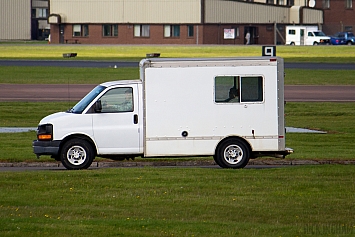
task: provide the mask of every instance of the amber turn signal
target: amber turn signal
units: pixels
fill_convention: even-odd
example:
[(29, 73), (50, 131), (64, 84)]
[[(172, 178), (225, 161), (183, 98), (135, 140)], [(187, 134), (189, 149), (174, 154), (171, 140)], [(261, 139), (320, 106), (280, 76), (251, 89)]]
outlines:
[(52, 139), (52, 135), (50, 134), (40, 134), (42, 135), (38, 135), (38, 140), (51, 140)]

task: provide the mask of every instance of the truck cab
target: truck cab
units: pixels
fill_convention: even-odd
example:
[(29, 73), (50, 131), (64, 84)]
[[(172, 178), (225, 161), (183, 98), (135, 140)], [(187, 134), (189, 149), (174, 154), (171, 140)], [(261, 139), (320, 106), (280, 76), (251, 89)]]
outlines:
[(306, 45), (317, 45), (322, 44), (322, 45), (326, 44), (330, 44), (330, 37), (326, 36), (323, 32), (318, 30), (319, 31), (311, 31), (307, 32), (306, 43)]
[(122, 159), (133, 156), (137, 156), (143, 153), (142, 118), (142, 83), (138, 80), (121, 80), (123, 81), (108, 82), (97, 86), (72, 108), (65, 112), (60, 112), (47, 116), (41, 120), (37, 130), (37, 140), (33, 142), (34, 153), (38, 155), (50, 155), (57, 160), (61, 160), (64, 166), (69, 169), (88, 168), (91, 164), (95, 156), (100, 155), (104, 157), (115, 159)]

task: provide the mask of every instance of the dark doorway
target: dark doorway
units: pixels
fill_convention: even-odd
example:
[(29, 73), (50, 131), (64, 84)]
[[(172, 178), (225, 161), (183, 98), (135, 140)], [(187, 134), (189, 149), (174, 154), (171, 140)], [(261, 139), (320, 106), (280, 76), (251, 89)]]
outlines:
[(250, 43), (248, 44), (258, 44), (259, 33), (258, 32), (258, 27), (249, 26), (245, 26), (247, 27), (244, 27), (244, 44), (248, 43), (246, 38), (248, 31), (250, 35)]
[(59, 43), (62, 44), (64, 43), (64, 26), (65, 25), (61, 24), (59, 26)]

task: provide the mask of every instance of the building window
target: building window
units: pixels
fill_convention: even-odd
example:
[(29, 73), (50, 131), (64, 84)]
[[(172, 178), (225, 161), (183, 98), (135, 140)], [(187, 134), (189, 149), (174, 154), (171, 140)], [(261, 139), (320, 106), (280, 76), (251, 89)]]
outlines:
[(294, 5), (294, 0), (287, 0), (287, 5), (290, 6), (294, 6), (295, 4)]
[(134, 25), (134, 37), (149, 37), (150, 35), (150, 26), (148, 25)]
[(194, 26), (193, 25), (189, 25), (187, 26), (188, 32), (188, 37), (193, 37), (194, 35)]
[(32, 9), (31, 12), (31, 16), (32, 18), (36, 18), (36, 9)]
[(215, 79), (215, 103), (231, 103), (252, 102), (263, 102), (263, 77), (259, 76), (216, 76)]
[(164, 37), (179, 37), (180, 35), (180, 25), (165, 25), (164, 28)]
[(284, 5), (284, 0), (278, 0), (277, 4), (278, 2), (278, 5)]
[(346, 0), (346, 8), (348, 9), (352, 9), (353, 8), (352, 4), (352, 0)]
[(274, 4), (274, 0), (266, 0), (266, 3), (269, 4)]
[(48, 9), (46, 8), (41, 8), (37, 9), (38, 11), (38, 17), (41, 18), (47, 18), (48, 16)]
[(73, 25), (73, 37), (85, 37), (89, 36), (89, 30), (88, 25), (84, 24), (86, 25)]
[(238, 37), (240, 36), (239, 29), (239, 27), (235, 27), (235, 36)]
[(344, 29), (345, 31), (349, 32), (353, 31), (353, 27), (351, 26), (345, 26)]
[(329, 9), (330, 7), (330, 0), (323, 0), (323, 8), (325, 9)]
[(105, 24), (102, 26), (103, 32), (103, 36), (106, 37), (118, 36), (118, 25), (116, 24), (113, 25), (109, 24)]
[(33, 8), (31, 11), (31, 17), (34, 18), (47, 18), (48, 16), (48, 9), (46, 8)]

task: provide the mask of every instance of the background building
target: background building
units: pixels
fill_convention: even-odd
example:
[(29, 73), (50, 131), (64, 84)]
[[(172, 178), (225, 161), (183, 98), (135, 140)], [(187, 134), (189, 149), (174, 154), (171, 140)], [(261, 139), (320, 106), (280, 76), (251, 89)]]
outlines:
[(324, 15), (325, 23), (323, 27), (323, 30), (326, 34), (331, 35), (337, 32), (344, 31), (350, 31), (354, 32), (355, 28), (355, 14), (354, 9), (353, 0), (317, 0), (315, 7), (319, 8), (324, 10)]
[(318, 25), (328, 36), (340, 31), (354, 31), (355, 25), (355, 15), (353, 7), (353, 0), (158, 0), (70, 0), (0, 0), (0, 40), (45, 40), (51, 31), (52, 43), (113, 44), (245, 44), (245, 33), (249, 32), (251, 36), (251, 44), (284, 44), (285, 32), (285, 25)]
[(50, 27), (47, 21), (49, 11), (48, 6), (48, 0), (0, 0), (0, 40), (43, 40), (49, 36)]
[[(306, 7), (285, 5), (285, 2), (277, 1), (276, 5), (272, 1), (259, 2), (224, 0), (166, 0), (162, 1), (152, 0), (108, 0), (104, 1), (74, 0), (70, 1), (64, 0), (51, 0), (49, 22), (51, 26), (51, 37), (52, 43), (117, 44), (245, 44), (245, 33), (249, 32), (251, 36), (251, 44), (282, 44), (284, 40), (284, 26), (290, 24), (310, 24), (323, 25), (323, 10)], [(295, 4), (290, 1), (286, 4)]]
[(0, 0), (0, 40), (31, 40), (31, 1), (27, 0)]
[(47, 21), (49, 14), (48, 1), (50, 0), (32, 0), (31, 15), (31, 33), (32, 31), (31, 38), (33, 40), (43, 40), (48, 38), (50, 31), (50, 26)]

